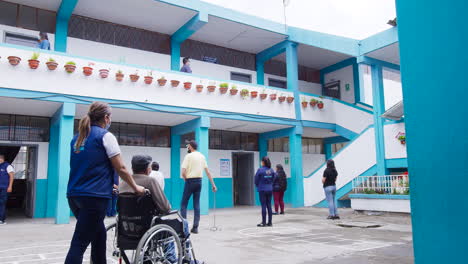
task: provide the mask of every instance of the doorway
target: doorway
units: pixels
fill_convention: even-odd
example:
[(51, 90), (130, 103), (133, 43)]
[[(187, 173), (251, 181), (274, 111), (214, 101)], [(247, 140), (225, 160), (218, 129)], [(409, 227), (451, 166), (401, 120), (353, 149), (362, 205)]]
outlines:
[(233, 171), (233, 200), (235, 206), (242, 205), (250, 205), (250, 206), (255, 204), (254, 193), (254, 153), (248, 152), (239, 152), (237, 153), (232, 153), (232, 159), (233, 163), (232, 167)]
[(336, 98), (337, 99), (341, 99), (341, 92), (340, 81), (332, 81), (334, 82), (330, 82), (324, 85), (324, 95), (330, 97)]
[(0, 145), (0, 152), (5, 153), (7, 157), (6, 160), (13, 166), (15, 173), (14, 175), (13, 190), (8, 196), (7, 205), (7, 217), (22, 217), (24, 216), (32, 218), (34, 214), (35, 190), (36, 182), (37, 146), (6, 145)]

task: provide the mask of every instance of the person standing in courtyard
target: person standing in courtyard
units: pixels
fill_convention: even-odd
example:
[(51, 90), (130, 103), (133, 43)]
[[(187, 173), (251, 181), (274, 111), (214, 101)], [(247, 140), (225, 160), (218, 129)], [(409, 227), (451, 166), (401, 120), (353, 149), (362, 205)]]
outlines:
[(46, 50), (50, 50), (50, 43), (48, 39), (47, 33), (45, 32), (40, 32), (39, 34), (39, 38), (40, 37), (38, 41), (37, 48)]
[(11, 193), (13, 189), (14, 173), (14, 169), (9, 163), (5, 161), (5, 157), (4, 154), (0, 154), (0, 225), (6, 224), (5, 219), (6, 221), (6, 206), (8, 198), (8, 193)]
[(329, 209), (329, 215), (326, 219), (333, 219), (331, 220), (340, 219), (337, 209), (336, 204), (336, 181), (338, 174), (338, 173), (335, 167), (334, 161), (330, 159), (330, 160), (327, 161), (327, 167), (324, 172), (323, 175), (322, 181), (325, 194)]
[(183, 57), (183, 65), (180, 70), (180, 72), (191, 73), (192, 73), (192, 71), (190, 65), (190, 59), (189, 57), (185, 57), (184, 59)]
[[(256, 226), (260, 227), (272, 226), (272, 212), (271, 201), (273, 190), (273, 184), (275, 180), (276, 175), (274, 171), (271, 167), (271, 163), (269, 158), (265, 156), (261, 161), (261, 167), (257, 171), (255, 177), (255, 185), (256, 185), (260, 200), (262, 209), (262, 222)], [(266, 216), (268, 210), (268, 224), (266, 221)]]
[(281, 164), (277, 164), (276, 167), (276, 176), (273, 186), (273, 193), (274, 201), (275, 213), (272, 214), (274, 215), (278, 215), (278, 209), (280, 209), (280, 214), (284, 214), (284, 194), (287, 188), (287, 177)]
[(111, 124), (111, 108), (108, 104), (100, 102), (93, 102), (86, 115), (79, 122), (78, 132), (71, 141), (70, 173), (67, 191), (67, 196), (70, 208), (77, 220), (70, 247), (64, 264), (82, 264), (84, 252), (91, 243), (91, 259), (93, 263), (98, 264), (106, 263), (106, 232), (104, 221), (109, 200), (112, 196), (115, 171), (138, 195), (143, 195), (146, 189), (137, 185), (125, 166), (122, 159), (119, 145), (115, 136), (108, 131)]
[(159, 163), (155, 161), (156, 162), (152, 162), (151, 167), (152, 170), (150, 175), (148, 176), (155, 178), (162, 190), (164, 191), (165, 183), (165, 179), (163, 173), (159, 171)]
[(184, 219), (187, 219), (187, 206), (190, 198), (193, 194), (194, 221), (191, 232), (197, 234), (200, 220), (200, 197), (202, 185), (203, 170), (206, 174), (211, 182), (213, 192), (218, 191), (208, 167), (206, 160), (203, 154), (197, 151), (197, 143), (192, 140), (187, 145), (187, 151), (188, 153), (184, 158), (182, 165), (182, 176), (185, 181), (184, 189), (181, 204), (181, 214)]

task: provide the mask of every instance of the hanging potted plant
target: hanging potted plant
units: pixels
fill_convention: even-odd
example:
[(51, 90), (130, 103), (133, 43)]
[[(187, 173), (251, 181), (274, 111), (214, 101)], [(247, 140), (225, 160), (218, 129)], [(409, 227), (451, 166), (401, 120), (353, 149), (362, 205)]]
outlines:
[(232, 95), (236, 95), (238, 91), (237, 86), (236, 85), (232, 85), (231, 89), (230, 90), (230, 94)]
[(49, 58), (49, 59), (46, 63), (48, 69), (52, 71), (56, 69), (58, 65), (58, 64), (53, 58)]
[(103, 78), (103, 79), (108, 77), (109, 73), (109, 69), (100, 69), (99, 72), (100, 77)]
[(145, 84), (149, 85), (152, 84), (153, 79), (152, 75), (152, 71), (149, 71), (145, 77), (144, 75), (144, 80)]
[(256, 98), (258, 95), (258, 91), (251, 91), (250, 94), (251, 98)]
[(199, 94), (200, 93), (202, 92), (204, 87), (202, 83), (202, 82), (201, 80), (199, 85), (198, 83), (196, 86), (196, 90)]
[(302, 99), (301, 103), (303, 108), (306, 108), (308, 104), (307, 99), (304, 97), (302, 97)]
[(322, 101), (318, 101), (317, 104), (318, 109), (323, 109), (324, 107), (324, 102)]
[(31, 57), (28, 61), (29, 67), (32, 69), (37, 69), (39, 65), (39, 61), (38, 59), (40, 55), (40, 53), (38, 53), (34, 52)]
[(179, 85), (180, 81), (176, 80), (171, 80), (171, 83), (172, 87), (177, 87)]
[(240, 92), (240, 95), (242, 98), (243, 99), (249, 95), (249, 90), (244, 88), (244, 90), (243, 88)]
[(167, 81), (164, 76), (160, 76), (162, 77), (157, 80), (159, 86), (165, 86), (165, 85)]
[(85, 76), (89, 76), (92, 75), (93, 69), (94, 68), (90, 67), (94, 65), (94, 63), (88, 63), (88, 66), (83, 67), (83, 73)]
[(185, 82), (184, 83), (184, 89), (186, 90), (190, 90), (192, 85), (192, 82), (187, 81)]
[(406, 134), (402, 132), (399, 132), (396, 137), (400, 142), (403, 145), (407, 144), (406, 143)]
[(270, 93), (270, 99), (271, 101), (275, 101), (277, 98), (277, 94), (276, 93), (272, 93), (271, 95)]
[(294, 97), (292, 96), (288, 96), (287, 98), (287, 102), (290, 104), (294, 101)]
[(214, 92), (216, 87), (216, 83), (214, 82), (210, 82), (208, 86), (207, 87), (208, 91), (210, 92)]
[(64, 67), (66, 72), (70, 74), (74, 72), (76, 68), (76, 63), (72, 61), (70, 61), (66, 63)]
[(10, 56), (7, 58), (9, 62), (12, 66), (15, 66), (19, 64), (21, 60), (21, 58), (16, 56)]
[(136, 70), (135, 73), (129, 75), (131, 82), (137, 82), (139, 79), (138, 70)]
[(228, 83), (221, 83), (219, 86), (220, 92), (221, 94), (225, 94), (227, 92), (228, 88)]
[(286, 96), (283, 94), (281, 94), (278, 98), (279, 102), (282, 103), (286, 100)]
[(260, 93), (260, 98), (261, 100), (265, 100), (266, 99), (268, 95), (265, 91), (265, 89), (263, 89), (261, 95)]
[(120, 70), (118, 70), (116, 74), (116, 80), (120, 82), (123, 80), (124, 76), (123, 72)]
[(310, 102), (311, 107), (313, 108), (317, 105), (318, 101), (318, 99), (317, 101), (314, 97), (314, 99), (311, 99)]

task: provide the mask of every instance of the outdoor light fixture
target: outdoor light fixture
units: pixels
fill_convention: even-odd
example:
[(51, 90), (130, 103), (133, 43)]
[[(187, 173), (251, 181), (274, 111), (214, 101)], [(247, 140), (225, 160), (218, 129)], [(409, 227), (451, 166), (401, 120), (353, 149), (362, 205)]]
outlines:
[(394, 20), (389, 20), (387, 23), (387, 24), (392, 26), (395, 27), (397, 26), (397, 18), (392, 19)]

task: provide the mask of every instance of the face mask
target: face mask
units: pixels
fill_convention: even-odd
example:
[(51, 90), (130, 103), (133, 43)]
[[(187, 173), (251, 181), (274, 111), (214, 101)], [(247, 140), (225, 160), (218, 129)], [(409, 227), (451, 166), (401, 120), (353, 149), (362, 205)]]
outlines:
[(110, 126), (111, 126), (111, 122), (110, 122), (107, 124), (106, 125), (105, 129), (108, 130), (109, 130)]
[(191, 153), (190, 147), (189, 149), (187, 146), (187, 152), (190, 153)]

